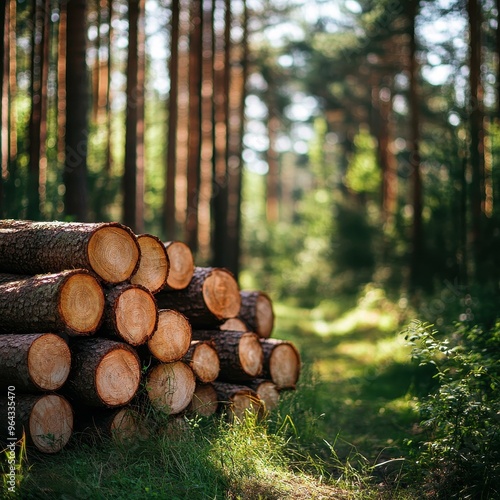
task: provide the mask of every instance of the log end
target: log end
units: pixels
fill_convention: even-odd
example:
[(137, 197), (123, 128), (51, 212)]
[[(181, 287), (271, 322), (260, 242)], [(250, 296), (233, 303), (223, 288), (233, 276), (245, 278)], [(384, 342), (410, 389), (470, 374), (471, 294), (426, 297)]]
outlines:
[(301, 364), (300, 355), (297, 349), (290, 343), (283, 343), (274, 347), (269, 362), (269, 372), (272, 380), (276, 385), (279, 390), (286, 389), (295, 389), (300, 373), (300, 368)]
[(133, 410), (130, 408), (120, 408), (113, 416), (110, 427), (111, 437), (117, 442), (122, 443), (132, 441), (138, 439), (147, 439), (149, 436), (149, 430), (144, 420), (138, 412)]
[(225, 331), (229, 331), (246, 332), (250, 331), (248, 327), (243, 320), (242, 320), (238, 318), (229, 318), (223, 323), (219, 326), (219, 329)]
[(68, 377), (71, 366), (71, 352), (66, 342), (60, 337), (54, 334), (41, 334), (31, 345), (28, 352), (27, 363), (31, 381), (41, 390), (54, 391), (62, 387)]
[(247, 332), (242, 335), (239, 343), (238, 350), (239, 358), (241, 366), (247, 375), (251, 377), (256, 377), (262, 374), (264, 358), (262, 347), (259, 341), (259, 337), (254, 333)]
[(155, 366), (150, 372), (147, 378), (146, 386), (149, 399), (155, 408), (170, 415), (175, 415), (186, 409), (192, 399), (195, 389), (195, 377), (191, 368), (181, 361), (173, 363), (163, 363)]
[(262, 338), (268, 338), (270, 337), (274, 327), (274, 314), (272, 302), (268, 295), (260, 292), (257, 298), (256, 305), (256, 333)]
[(263, 381), (257, 385), (256, 390), (258, 396), (259, 396), (263, 403), (266, 411), (271, 411), (277, 407), (279, 403), (279, 392), (276, 385), (271, 381)]
[(205, 383), (212, 382), (218, 377), (220, 370), (220, 360), (216, 349), (209, 342), (198, 342), (195, 346), (190, 365), (198, 380)]
[(192, 333), (192, 329), (190, 324), (183, 314), (177, 311), (169, 309), (160, 309), (158, 312), (158, 325), (152, 336), (148, 341), (148, 346), (149, 350), (154, 357), (163, 362), (172, 362), (180, 360), (188, 350), (190, 346)]
[(146, 289), (138, 285), (132, 285), (121, 293), (117, 301), (114, 312), (117, 332), (121, 338), (131, 345), (136, 346), (146, 343), (152, 336), (158, 324), (158, 313), (155, 299), (151, 293)]
[(77, 271), (69, 276), (61, 288), (59, 300), (59, 309), (60, 315), (70, 335), (88, 335), (93, 333), (98, 327), (103, 316), (105, 300), (104, 293), (98, 281), (92, 276), (85, 271)]
[(89, 262), (93, 271), (107, 283), (119, 283), (129, 279), (137, 267), (140, 256), (140, 249), (136, 238), (129, 228), (116, 223), (101, 227), (94, 232), (89, 241), (87, 250), (88, 254)]
[(131, 278), (131, 283), (142, 285), (153, 293), (157, 293), (166, 286), (169, 273), (169, 258), (165, 247), (160, 239), (155, 236), (147, 234), (138, 235), (137, 239), (141, 252), (141, 256), (139, 266), (136, 272)]
[(240, 311), (241, 303), (240, 293), (238, 283), (230, 272), (225, 269), (219, 268), (214, 268), (203, 284), (202, 290), (204, 302), (211, 313), (219, 319), (224, 319), (236, 317)]
[(207, 417), (216, 413), (218, 406), (218, 400), (217, 393), (212, 384), (198, 383), (194, 392), (192, 400), (188, 408), (188, 412), (195, 413), (200, 416)]
[(56, 394), (49, 394), (41, 397), (37, 400), (32, 409), (29, 420), (29, 432), (32, 443), (38, 450), (44, 453), (55, 453), (61, 450), (67, 443), (73, 432), (73, 411), (71, 406), (67, 400), (61, 396)]
[(191, 250), (185, 243), (178, 241), (173, 241), (171, 242), (166, 242), (165, 245), (170, 263), (170, 271), (167, 280), (167, 287), (173, 290), (181, 290), (186, 288), (189, 284), (193, 276), (195, 266), (193, 256)]
[(138, 391), (140, 382), (141, 372), (140, 362), (138, 357), (133, 350), (125, 345), (118, 346), (110, 351), (102, 357), (97, 367), (95, 377), (95, 384), (97, 393), (103, 404), (109, 407), (121, 406), (129, 403)]

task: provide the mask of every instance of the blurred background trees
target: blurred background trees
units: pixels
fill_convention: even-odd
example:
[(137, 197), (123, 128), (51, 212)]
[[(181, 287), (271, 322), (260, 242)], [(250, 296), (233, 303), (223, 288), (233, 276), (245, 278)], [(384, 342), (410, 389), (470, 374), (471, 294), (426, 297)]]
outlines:
[(8, 0), (2, 13), (2, 63), (0, 211), (3, 218), (86, 220), (120, 220), (137, 231), (188, 242), (199, 263), (228, 267), (249, 284), (264, 287), (278, 296), (295, 296), (304, 302), (346, 291), (354, 291), (365, 282), (376, 281), (394, 289), (431, 291), (446, 284), (480, 286), (482, 292), (497, 295), (500, 277), (499, 72), (500, 35), (497, 3), (487, 0), (384, 0), (294, 1), (238, 0), (91, 0)]

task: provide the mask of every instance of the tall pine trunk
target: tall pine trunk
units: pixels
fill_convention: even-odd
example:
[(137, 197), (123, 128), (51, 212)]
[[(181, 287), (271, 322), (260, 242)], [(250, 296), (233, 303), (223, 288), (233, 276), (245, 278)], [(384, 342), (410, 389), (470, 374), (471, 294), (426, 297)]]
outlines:
[(65, 164), (63, 178), (65, 186), (64, 203), (66, 216), (82, 222), (87, 221), (88, 205), (87, 176), (88, 113), (89, 109), (89, 96), (86, 57), (86, 8), (87, 2), (83, 0), (72, 0), (66, 3), (67, 10), (66, 39), (66, 66), (65, 81), (66, 85), (65, 152)]
[(6, 99), (3, 92), (8, 88), (7, 78), (7, 74), (4, 74), (4, 68), (8, 68), (8, 59), (6, 56), (9, 44), (8, 36), (9, 30), (9, 19), (7, 11), (9, 7), (7, 2), (0, 10), (0, 122), (1, 131), (0, 144), (0, 157), (2, 164), (0, 170), (0, 218), (4, 218), (4, 197), (3, 193), (4, 175), (4, 169), (7, 163), (8, 154), (7, 151), (7, 144), (6, 135), (8, 138), (8, 129), (4, 123), (4, 119), (7, 115), (3, 113), (8, 105), (8, 92), (5, 92)]

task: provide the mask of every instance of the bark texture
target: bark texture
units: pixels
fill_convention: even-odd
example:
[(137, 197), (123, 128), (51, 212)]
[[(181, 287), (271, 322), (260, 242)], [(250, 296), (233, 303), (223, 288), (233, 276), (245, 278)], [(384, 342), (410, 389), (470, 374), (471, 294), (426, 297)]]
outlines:
[(50, 391), (56, 391), (64, 384), (69, 374), (71, 363), (71, 352), (66, 342), (61, 337), (47, 332), (46, 334), (4, 335), (0, 336), (0, 358), (2, 362), (0, 366), (0, 386), (5, 387), (12, 385), (19, 391), (27, 392)]
[(156, 295), (159, 307), (163, 309), (175, 309), (183, 313), (188, 319), (194, 328), (209, 328), (221, 324), (225, 319), (237, 316), (239, 312), (241, 303), (238, 284), (230, 272), (221, 268), (208, 268), (196, 267), (194, 274), (187, 288), (173, 292), (161, 292)]
[(274, 313), (270, 297), (265, 293), (261, 291), (241, 291), (241, 307), (239, 315), (240, 319), (248, 326), (250, 330), (258, 334), (262, 338), (270, 338), (274, 325)]
[(64, 390), (70, 399), (81, 404), (97, 407), (112, 407), (123, 406), (129, 403), (138, 391), (141, 375), (141, 368), (139, 359), (134, 349), (127, 344), (102, 338), (76, 339), (70, 346), (73, 358), (73, 365)]
[(69, 269), (82, 268), (95, 272), (104, 282), (117, 283), (129, 279), (139, 263), (140, 251), (136, 237), (129, 228), (117, 223), (93, 223), (39, 222), (12, 220), (0, 220), (0, 272), (24, 274), (52, 273)]
[(15, 278), (11, 275), (0, 277), (0, 309), (0, 333), (62, 332), (72, 336), (83, 336), (93, 334), (100, 324), (104, 310), (104, 294), (101, 287), (97, 281), (87, 270), (66, 270), (59, 273), (40, 275), (16, 281), (7, 281)]
[(213, 331), (193, 330), (193, 338), (196, 340), (213, 340), (220, 360), (220, 370), (219, 379), (226, 381), (247, 381), (258, 376), (262, 373), (263, 365), (263, 353), (258, 336), (254, 333), (247, 332), (221, 331)]

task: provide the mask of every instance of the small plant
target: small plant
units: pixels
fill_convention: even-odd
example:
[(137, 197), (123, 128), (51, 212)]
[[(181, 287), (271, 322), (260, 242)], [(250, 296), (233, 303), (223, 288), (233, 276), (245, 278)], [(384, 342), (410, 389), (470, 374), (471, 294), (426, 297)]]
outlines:
[(412, 347), (412, 358), (421, 365), (431, 365), (435, 367), (436, 390), (420, 399), (418, 407), (422, 418), (421, 425), (425, 438), (414, 448), (416, 472), (422, 476), (428, 496), (434, 498), (498, 498), (500, 479), (500, 397), (498, 393), (499, 379), (499, 353), (497, 347), (492, 348), (488, 339), (498, 338), (499, 325), (491, 331), (483, 331), (478, 327), (457, 326), (455, 333), (449, 338), (442, 338), (432, 325), (415, 321), (403, 332), (407, 341)]

